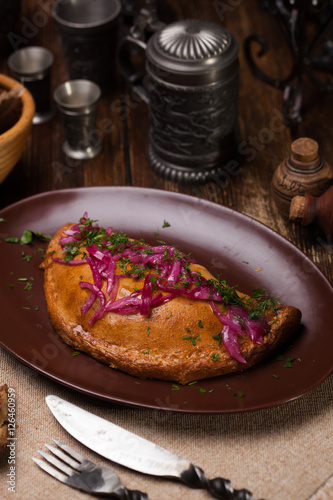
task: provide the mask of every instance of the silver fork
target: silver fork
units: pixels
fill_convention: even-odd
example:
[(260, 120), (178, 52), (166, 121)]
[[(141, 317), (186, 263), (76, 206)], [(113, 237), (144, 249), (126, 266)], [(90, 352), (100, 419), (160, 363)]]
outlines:
[(49, 474), (65, 484), (83, 491), (99, 495), (111, 494), (111, 498), (115, 498), (123, 500), (149, 500), (146, 494), (136, 490), (129, 490), (124, 487), (116, 473), (111, 469), (96, 464), (87, 459), (71, 448), (67, 445), (58, 440), (52, 439), (59, 448), (49, 445), (45, 445), (53, 455), (40, 451), (39, 452), (47, 462), (36, 458), (32, 458), (36, 464)]

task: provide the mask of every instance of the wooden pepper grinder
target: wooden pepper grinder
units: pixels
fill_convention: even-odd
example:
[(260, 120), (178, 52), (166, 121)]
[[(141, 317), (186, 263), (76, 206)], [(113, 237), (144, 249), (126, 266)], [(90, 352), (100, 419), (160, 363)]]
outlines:
[(278, 166), (273, 176), (271, 188), (273, 197), (282, 215), (289, 218), (289, 213), (291, 201), (295, 196), (300, 195), (304, 196), (307, 193), (313, 196), (321, 196), (333, 183), (333, 171), (330, 165), (321, 159), (317, 142), (310, 138), (300, 138), (291, 143), (291, 155)]
[(308, 194), (304, 196), (297, 196), (293, 198), (290, 207), (289, 219), (296, 222), (301, 222), (304, 227), (312, 223), (318, 224), (332, 243), (333, 243), (333, 186), (331, 186), (321, 197), (314, 197)]

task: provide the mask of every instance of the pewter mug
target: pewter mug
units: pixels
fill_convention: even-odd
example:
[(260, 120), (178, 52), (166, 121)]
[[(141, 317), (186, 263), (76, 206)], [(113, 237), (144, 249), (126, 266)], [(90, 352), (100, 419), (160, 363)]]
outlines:
[[(148, 104), (150, 122), (148, 156), (151, 167), (160, 175), (167, 179), (182, 182), (206, 182), (213, 179), (236, 154), (238, 141), (238, 43), (231, 33), (215, 23), (194, 19), (188, 19), (165, 26), (150, 37), (147, 43), (135, 37), (135, 31), (121, 42), (118, 53), (118, 60), (122, 73), (138, 95)], [(145, 77), (140, 76), (132, 65), (130, 49), (134, 46), (145, 51)]]
[(86, 79), (97, 83), (105, 95), (116, 83), (115, 67), (116, 49), (118, 33), (118, 22), (121, 10), (121, 0), (56, 0), (53, 5), (52, 10), (54, 20), (61, 37), (62, 45), (70, 79)]

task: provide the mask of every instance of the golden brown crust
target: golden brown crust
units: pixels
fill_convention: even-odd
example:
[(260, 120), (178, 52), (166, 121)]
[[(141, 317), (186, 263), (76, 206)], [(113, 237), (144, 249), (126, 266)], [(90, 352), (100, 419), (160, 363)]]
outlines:
[[(280, 307), (277, 315), (270, 320), (271, 325), (270, 330), (264, 337), (264, 343), (260, 345), (251, 341), (247, 335), (239, 336), (239, 345), (247, 364), (241, 363), (232, 358), (223, 345), (211, 336), (221, 332), (221, 323), (212, 310), (208, 301), (200, 300), (193, 301), (183, 296), (179, 296), (160, 306), (153, 308), (147, 318), (138, 314), (128, 315), (109, 312), (93, 324), (89, 325), (89, 320), (99, 307), (98, 299), (87, 314), (81, 316), (81, 307), (89, 297), (90, 291), (81, 288), (79, 284), (80, 280), (93, 282), (89, 264), (70, 266), (54, 262), (53, 257), (62, 257), (58, 241), (64, 231), (73, 225), (69, 224), (62, 227), (50, 242), (43, 266), (45, 273), (45, 292), (51, 321), (64, 342), (75, 348), (88, 354), (112, 367), (142, 378), (152, 378), (175, 381), (184, 384), (192, 381), (220, 375), (245, 369), (259, 362), (286, 341), (299, 325), (301, 314), (299, 310), (293, 307)], [(128, 295), (143, 282), (133, 278), (123, 278), (120, 282), (117, 299)], [(192, 265), (208, 279), (212, 277), (206, 269), (198, 265)], [(189, 334), (197, 340), (184, 339)]]

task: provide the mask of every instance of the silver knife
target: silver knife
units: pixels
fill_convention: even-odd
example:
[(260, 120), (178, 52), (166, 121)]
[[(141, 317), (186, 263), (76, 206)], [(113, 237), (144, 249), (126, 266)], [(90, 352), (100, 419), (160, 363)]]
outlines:
[(234, 489), (230, 481), (222, 478), (208, 479), (202, 470), (188, 461), (165, 449), (96, 415), (90, 413), (54, 395), (47, 395), (46, 401), (52, 413), (65, 430), (80, 442), (95, 452), (112, 461), (133, 470), (146, 474), (168, 478), (176, 478), (192, 488), (203, 488), (213, 497), (225, 500), (254, 500), (253, 496), (249, 491), (244, 489), (238, 490)]

